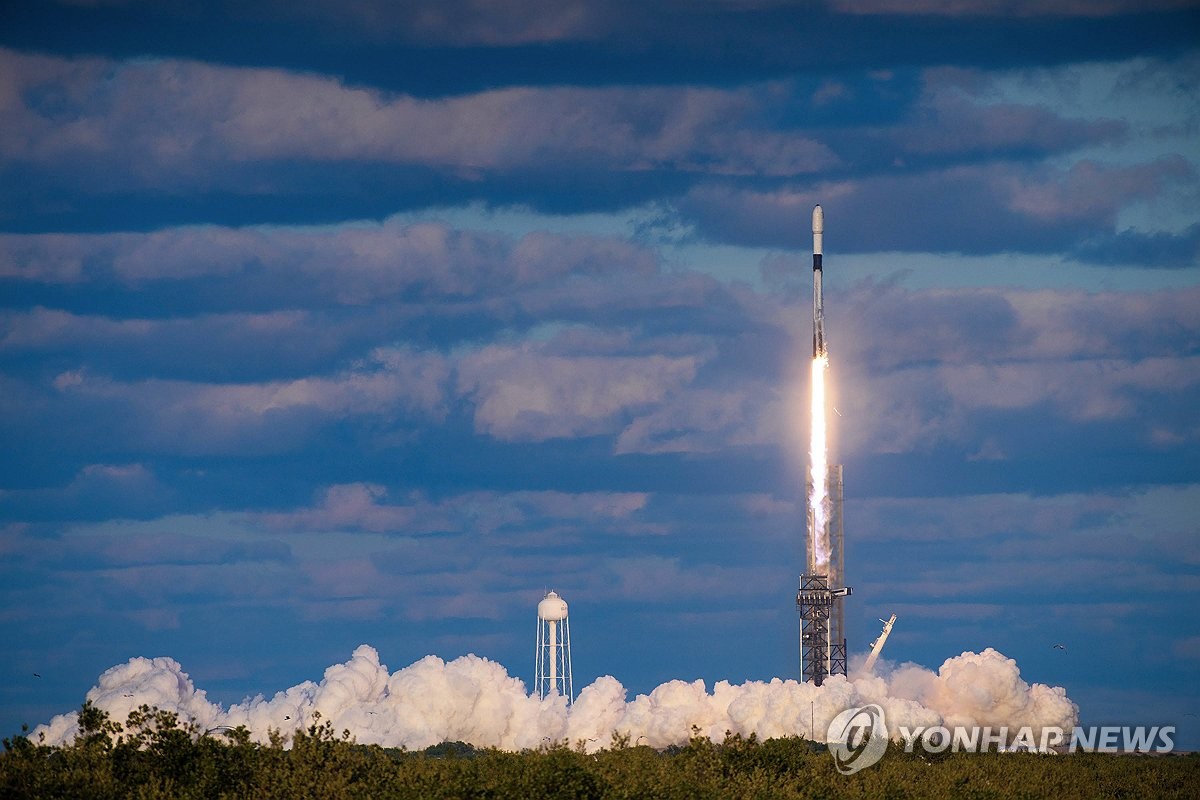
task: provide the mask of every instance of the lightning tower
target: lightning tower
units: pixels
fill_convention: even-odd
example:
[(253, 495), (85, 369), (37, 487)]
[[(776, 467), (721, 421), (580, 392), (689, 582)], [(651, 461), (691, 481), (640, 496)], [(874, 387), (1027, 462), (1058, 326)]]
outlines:
[(828, 355), (824, 328), (822, 279), (823, 211), (818, 204), (812, 214), (813, 250), (813, 346), (810, 461), (807, 479), (807, 549), (806, 572), (801, 575), (796, 601), (800, 611), (800, 655), (802, 680), (821, 685), (827, 675), (846, 674), (847, 664), (843, 598), (852, 594), (852, 588), (844, 586), (844, 559), (842, 513), (843, 491), (841, 465), (828, 465), (826, 424), (825, 373), (828, 366)]

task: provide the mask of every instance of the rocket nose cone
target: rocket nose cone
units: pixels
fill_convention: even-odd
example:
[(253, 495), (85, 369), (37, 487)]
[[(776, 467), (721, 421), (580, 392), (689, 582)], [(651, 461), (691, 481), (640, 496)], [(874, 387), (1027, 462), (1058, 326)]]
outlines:
[(816, 205), (813, 210), (812, 219), (812, 232), (815, 234), (823, 232), (823, 212), (820, 205)]

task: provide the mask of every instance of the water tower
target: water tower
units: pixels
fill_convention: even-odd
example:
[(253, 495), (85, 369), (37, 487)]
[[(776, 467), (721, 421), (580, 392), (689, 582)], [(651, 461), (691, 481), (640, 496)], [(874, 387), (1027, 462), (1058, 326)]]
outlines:
[(541, 698), (551, 695), (565, 696), (569, 705), (572, 700), (572, 677), (568, 609), (567, 603), (553, 591), (549, 591), (537, 606), (538, 623), (535, 680), (537, 695)]

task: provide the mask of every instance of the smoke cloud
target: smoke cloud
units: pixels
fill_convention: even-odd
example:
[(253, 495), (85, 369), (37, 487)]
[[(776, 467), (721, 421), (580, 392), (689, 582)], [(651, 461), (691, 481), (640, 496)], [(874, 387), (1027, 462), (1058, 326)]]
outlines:
[[(361, 743), (418, 750), (446, 741), (462, 741), (475, 746), (517, 750), (564, 742), (593, 751), (609, 746), (614, 732), (629, 736), (630, 743), (660, 748), (686, 743), (695, 732), (719, 743), (728, 732), (765, 738), (799, 735), (822, 742), (830, 720), (847, 708), (874, 702), (884, 708), (890, 736), (897, 739), (899, 727), (947, 725), (1031, 727), (1038, 738), (1043, 726), (1074, 727), (1079, 711), (1062, 688), (1024, 682), (1015, 661), (990, 648), (980, 653), (966, 652), (945, 661), (936, 673), (911, 663), (891, 668), (878, 675), (829, 676), (821, 687), (790, 680), (751, 681), (737, 686), (721, 680), (709, 692), (703, 681), (672, 680), (630, 701), (627, 690), (613, 677), (603, 676), (582, 690), (570, 708), (561, 695), (539, 699), (498, 663), (471, 654), (448, 662), (431, 655), (391, 674), (374, 648), (363, 644), (343, 663), (330, 666), (319, 683), (307, 681), (267, 698), (260, 695), (225, 709), (209, 701), (174, 659), (136, 657), (103, 673), (86, 698), (120, 723), (142, 703), (178, 713), (182, 721), (193, 721), (203, 730), (244, 724), (255, 741), (265, 743), (272, 728), (286, 733), (328, 720), (337, 734), (346, 729)], [(53, 745), (72, 742), (78, 734), (78, 713), (71, 711), (35, 728), (29, 738)]]

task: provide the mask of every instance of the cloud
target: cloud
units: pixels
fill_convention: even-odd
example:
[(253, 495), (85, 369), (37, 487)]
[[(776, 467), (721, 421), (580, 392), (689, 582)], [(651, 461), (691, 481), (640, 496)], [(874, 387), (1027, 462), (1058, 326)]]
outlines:
[(783, 565), (738, 565), (730, 566), (708, 563), (686, 563), (682, 558), (655, 556), (638, 556), (628, 558), (608, 559), (603, 563), (604, 570), (616, 580), (606, 593), (615, 599), (640, 601), (678, 601), (690, 597), (725, 598), (759, 596), (762, 583), (780, 585), (787, 568)]
[[(1200, 334), (1199, 298), (1193, 289), (1147, 293), (1100, 293), (1071, 290), (961, 289), (906, 290), (895, 285), (868, 282), (846, 292), (829, 324), (837, 333), (832, 365), (834, 404), (845, 417), (834, 418), (843, 453), (919, 452), (951, 443), (1011, 456), (1028, 448), (1024, 432), (1030, 424), (1051, 429), (1060, 437), (1073, 425), (1083, 427), (1102, 422), (1123, 422), (1122, 434), (1139, 438), (1147, 447), (1155, 429), (1175, 431), (1180, 441), (1194, 441), (1193, 429), (1171, 400), (1195, 385), (1189, 365)], [(1002, 424), (988, 418), (992, 412), (1011, 413)]]
[(1113, 167), (1089, 160), (1078, 161), (1061, 175), (1047, 174), (1026, 177), (1016, 176), (995, 179), (1007, 192), (1007, 206), (1013, 210), (1042, 220), (1063, 224), (1080, 219), (1112, 223), (1118, 210), (1130, 201), (1154, 196), (1169, 181), (1195, 177), (1195, 170), (1183, 156), (1171, 156), (1149, 163), (1126, 167)]
[[(486, 0), (420, 0), (398, 4), (379, 0), (353, 0), (349, 3), (318, 0), (302, 5), (282, 7), (269, 3), (271, 11), (302, 19), (306, 18), (341, 29), (349, 28), (370, 41), (404, 41), (428, 46), (432, 42), (459, 45), (513, 46), (527, 44), (588, 40), (605, 29), (608, 3), (577, 0)], [(249, 15), (263, 13), (252, 6)]]
[[(21, 391), (42, 397), (20, 407), (60, 435), (76, 429), (75, 445), (107, 447), (118, 440), (143, 452), (225, 453), (239, 443), (268, 452), (294, 452), (337, 419), (350, 419), (376, 430), (447, 421), (458, 414), (460, 397), (473, 406), (477, 432), (503, 441), (535, 441), (617, 434), (641, 416), (657, 413), (625, 434), (621, 451), (716, 450), (724, 443), (761, 443), (770, 436), (771, 420), (758, 419), (759, 401), (721, 376), (728, 362), (744, 372), (752, 360), (769, 368), (783, 337), (767, 319), (752, 322), (746, 317), (763, 306), (749, 291), (730, 289), (698, 273), (661, 271), (644, 250), (603, 239), (532, 234), (517, 240), (502, 236), (498, 270), (511, 269), (512, 302), (497, 297), (474, 304), (454, 297), (396, 306), (389, 297), (354, 317), (334, 309), (199, 314), (178, 318), (116, 319), (42, 307), (0, 315), (0, 353), (18, 361), (32, 355), (81, 365), (46, 376), (13, 377), (13, 403)], [(469, 339), (448, 355), (436, 348), (369, 346), (392, 337), (394, 328), (413, 330), (415, 339), (441, 337), (427, 330), (444, 312), (448, 335)], [(682, 416), (685, 437), (668, 445), (652, 441), (670, 420), (662, 414)], [(477, 344), (468, 338), (507, 328), (509, 344)], [(657, 311), (651, 331), (619, 324), (646, 311)], [(555, 320), (594, 319), (594, 324), (551, 325), (549, 339), (539, 327)], [(717, 339), (706, 330), (712, 324), (739, 333), (735, 338)], [(681, 395), (707, 365), (711, 373), (696, 391)], [(602, 316), (627, 304), (615, 322)], [(106, 421), (79, 429), (83, 418)], [(228, 293), (244, 299), (248, 293), (235, 286)], [(311, 347), (296, 346), (306, 336), (316, 340)], [(57, 418), (73, 421), (59, 430)]]
[(1194, 8), (1194, 0), (1081, 0), (1054, 0), (1047, 2), (1036, 0), (912, 0), (831, 0), (831, 6), (839, 12), (860, 15), (931, 15), (955, 17), (1039, 17), (1043, 16), (1062, 17), (1103, 17)]
[(1148, 292), (1098, 292), (1069, 289), (968, 288), (911, 290), (891, 282), (865, 281), (851, 288), (831, 311), (839, 324), (839, 360), (843, 366), (856, 365), (883, 372), (902, 367), (923, 365), (966, 366), (996, 363), (1125, 359), (1132, 361), (1191, 352), (1200, 334), (1200, 314), (1194, 307), (1200, 296), (1194, 288)]
[(724, 390), (694, 389), (682, 393), (648, 413), (638, 416), (618, 436), (615, 448), (616, 453), (681, 453), (716, 452), (730, 447), (776, 443), (782, 438), (782, 409), (776, 390), (767, 384), (752, 388), (729, 388)]
[(650, 274), (658, 268), (653, 253), (634, 244), (610, 237), (533, 232), (519, 238), (497, 233), (458, 230), (439, 222), (405, 223), (395, 218), (379, 223), (365, 221), (309, 228), (193, 226), (168, 228), (152, 232), (89, 235), (25, 234), (0, 235), (0, 276), (40, 283), (114, 283), (130, 289), (148, 290), (165, 282), (218, 280), (226, 293), (249, 292), (258, 297), (270, 289), (286, 300), (312, 302), (318, 297), (345, 305), (362, 305), (381, 299), (456, 299), (498, 294), (571, 276), (606, 276), (623, 272)]
[(766, 124), (761, 91), (688, 88), (510, 88), (431, 100), (349, 86), (331, 78), (266, 69), (235, 68), (174, 60), (112, 62), (96, 59), (65, 60), (0, 51), (0, 66), (9, 78), (0, 89), (0, 110), (6, 114), (11, 132), (0, 144), (0, 156), (11, 163), (28, 163), (46, 167), (91, 165), (90, 174), (119, 186), (212, 188), (226, 181), (245, 186), (250, 162), (378, 162), (425, 166), (471, 180), (484, 173), (563, 166), (625, 171), (667, 170), (729, 175), (790, 175), (813, 172), (835, 163), (828, 147), (797, 132), (775, 130)]
[[(432, 44), (510, 46), (592, 38), (595, 27), (607, 18), (613, 2), (552, 1), (544, 0), (415, 0), (399, 4), (378, 0), (351, 0), (344, 2), (321, 0), (282, 5), (271, 0), (249, 0), (229, 9), (214, 10), (214, 16), (227, 25), (306, 24), (335, 32), (340, 37), (352, 36), (363, 42), (428, 46)], [(49, 5), (92, 8), (109, 6), (143, 17), (180, 16), (186, 20), (194, 16), (149, 0), (53, 0)]]
[(834, 233), (840, 252), (915, 251), (956, 251), (975, 254), (997, 252), (1053, 252), (1093, 236), (1114, 231), (1119, 210), (1136, 201), (1150, 198), (1174, 182), (1194, 176), (1194, 170), (1182, 157), (1172, 156), (1124, 168), (1083, 160), (1066, 168), (987, 165), (960, 166), (910, 174), (877, 175), (855, 180), (764, 190), (705, 185), (692, 188), (680, 202), (680, 211), (712, 239), (746, 245), (803, 246), (810, 234), (794, 222), (817, 202), (825, 208), (827, 218), (843, 220), (838, 229), (826, 231), (827, 246), (832, 247)]
[[(387, 429), (445, 423), (467, 410), (476, 433), (504, 442), (542, 442), (554, 439), (611, 437), (616, 454), (721, 453), (729, 448), (770, 446), (795, 438), (801, 376), (788, 376), (808, 337), (804, 300), (760, 294), (693, 273), (661, 270), (646, 251), (602, 239), (533, 235), (521, 238), (493, 237), (513, 289), (530, 281), (510, 302), (456, 300), (377, 308), (353, 318), (311, 311), (216, 314), (179, 319), (109, 319), (44, 308), (0, 314), (0, 354), (56, 354), (89, 366), (59, 371), (48, 388), (44, 378), (12, 379), (13, 425), (24, 413), (35, 429), (87, 414), (110, 421), (75, 442), (124, 441), (153, 452), (221, 452), (241, 441), (274, 451), (302, 446), (333, 419), (347, 418)], [(836, 334), (834, 404), (853, 424), (839, 424), (844, 452), (909, 452), (948, 443), (995, 457), (1014, 456), (1014, 428), (1002, 430), (984, 421), (988, 413), (1054, 411), (1055, 424), (1144, 419), (1132, 432), (1167, 446), (1194, 440), (1195, 428), (1165, 402), (1190, 386), (1187, 360), (1200, 337), (1199, 299), (1188, 289), (1146, 293), (1098, 293), (1064, 290), (943, 289), (906, 290), (893, 283), (866, 283), (852, 287), (829, 313)], [(416, 334), (443, 312), (474, 326), (452, 331), (458, 337), (507, 329), (502, 343), (468, 340), (448, 354), (432, 347), (366, 347), (391, 335), (395, 311)], [(174, 377), (172, 362), (182, 352), (203, 352), (196, 374)], [(262, 376), (265, 363), (282, 373), (278, 378), (228, 380), (228, 376)], [(318, 344), (288, 353), (300, 335), (314, 336)], [(617, 317), (596, 315), (602, 305)], [(470, 295), (469, 281), (454, 290)], [(583, 324), (541, 324), (589, 319)]]
[[(710, 695), (702, 681), (671, 680), (628, 702), (625, 687), (608, 675), (583, 688), (571, 707), (563, 697), (527, 695), (525, 685), (496, 663), (471, 654), (448, 662), (430, 655), (390, 675), (374, 647), (360, 645), (348, 661), (328, 667), (319, 683), (308, 681), (275, 694), (269, 701), (261, 695), (226, 709), (210, 702), (173, 658), (135, 658), (107, 670), (88, 694), (88, 701), (118, 719), (143, 704), (168, 710), (206, 730), (215, 726), (245, 726), (253, 739), (266, 741), (267, 731), (303, 729), (321, 719), (350, 732), (359, 743), (419, 749), (445, 741), (464, 741), (474, 746), (530, 750), (551, 742), (577, 742), (590, 752), (605, 748), (616, 733), (658, 749), (681, 745), (696, 734), (720, 742), (728, 733), (765, 738), (802, 735), (818, 741), (834, 716), (845, 708), (870, 702), (883, 704), (890, 737), (898, 738), (899, 726), (953, 725), (1016, 728), (1031, 725), (1036, 739), (1042, 725), (1069, 728), (1077, 722), (1079, 710), (1062, 688), (1024, 682), (1015, 661), (990, 648), (947, 659), (936, 673), (907, 663), (885, 677), (861, 676), (852, 681), (834, 675), (821, 687), (778, 679), (734, 685), (726, 681), (716, 682)], [(79, 734), (77, 713), (70, 712), (36, 728), (30, 736), (51, 745), (71, 741)]]
[(1133, 364), (1122, 361), (1100, 361), (1067, 364), (966, 366), (941, 370), (940, 378), (954, 404), (964, 409), (1009, 408), (1029, 408), (1047, 401), (1068, 419), (1076, 421), (1127, 419), (1136, 413), (1139, 396), (1144, 393), (1167, 395), (1191, 391), (1200, 381), (1200, 357), (1184, 359), (1149, 359)]
[[(866, 498), (856, 503), (857, 525), (864, 540), (926, 542), (944, 545), (957, 541), (975, 540), (1000, 544), (1015, 537), (1024, 540), (1019, 550), (1009, 550), (1010, 555), (1024, 554), (1032, 558), (1049, 558), (1079, 549), (1096, 556), (1121, 542), (1130, 557), (1156, 557), (1165, 542), (1187, 532), (1191, 524), (1180, 511), (1200, 490), (1195, 484), (1174, 487), (1150, 487), (1103, 492), (1058, 494), (1046, 496), (1023, 493), (939, 497), (894, 497)], [(1196, 551), (1194, 545), (1180, 552)]]
[(553, 356), (537, 345), (509, 346), (492, 345), (464, 357), (458, 367), (458, 391), (474, 398), (476, 431), (509, 441), (542, 441), (553, 438), (597, 435), (614, 431), (627, 416), (658, 404), (693, 380), (702, 360), (696, 356), (670, 357), (653, 355), (638, 357)]
[(438, 420), (445, 415), (445, 386), (450, 370), (443, 355), (380, 347), (351, 368), (332, 375), (255, 383), (205, 383), (152, 379), (126, 383), (76, 369), (58, 374), (53, 383), (58, 399), (76, 409), (88, 408), (109, 422), (108, 436), (116, 435), (147, 450), (180, 453), (218, 453), (261, 448), (269, 452), (287, 451), (298, 446), (313, 430), (336, 419), (367, 417), (399, 423), (406, 419)]
[(1200, 662), (1200, 636), (1178, 639), (1171, 649), (1175, 656), (1188, 661), (1196, 661)]
[[(853, 376), (838, 403), (850, 423), (841, 423), (843, 449), (851, 453), (927, 453), (944, 446), (966, 446), (968, 453), (985, 446), (1002, 460), (1017, 456), (1008, 445), (1027, 453), (1032, 445), (1028, 437), (1041, 429), (1063, 438), (1076, 425), (1075, 436), (1097, 423), (1125, 423), (1118, 438), (1146, 446), (1195, 441), (1195, 427), (1181, 419), (1170, 398), (1193, 389), (1196, 384), (1194, 359), (1173, 359), (1149, 359), (1134, 363), (1116, 360), (908, 368), (860, 382)], [(988, 412), (1007, 412), (1009, 416), (989, 421)]]
[[(0, 356), (14, 361), (27, 358), (54, 359), (87, 364), (91, 371), (129, 380), (149, 376), (197, 381), (232, 381), (296, 376), (326, 369), (332, 364), (350, 359), (380, 325), (367, 314), (351, 318), (340, 313), (290, 309), (260, 312), (202, 313), (187, 316), (118, 318), (97, 314), (37, 306), (0, 312)], [(181, 360), (180, 353), (192, 356)]]
[[(1063, 112), (1036, 101), (1020, 103), (997, 98), (997, 78), (989, 72), (949, 67), (927, 69), (921, 76), (922, 91), (903, 119), (870, 137), (876, 147), (902, 160), (933, 156), (977, 159), (983, 157), (1040, 157), (1121, 141), (1129, 134), (1129, 122), (1118, 117), (1094, 119), (1065, 117)], [(1068, 82), (1070, 75), (1055, 72), (1046, 80), (1052, 84)]]
[(449, 533), (484, 535), (503, 530), (525, 530), (563, 522), (592, 525), (609, 520), (625, 520), (645, 507), (649, 496), (645, 493), (525, 491), (508, 493), (472, 492), (432, 501), (420, 493), (409, 493), (400, 503), (387, 502), (388, 490), (379, 484), (353, 483), (325, 487), (313, 507), (284, 513), (264, 513), (260, 520), (269, 530), (316, 531), (357, 531), (411, 535), (431, 533)]
[[(1194, 524), (1187, 511), (1199, 488), (1190, 484), (1176, 487), (1147, 486), (1104, 491), (1044, 495), (1027, 493), (968, 495), (953, 497), (863, 498), (847, 503), (847, 531), (855, 533), (858, 566), (854, 583), (867, 604), (882, 602), (918, 630), (991, 617), (989, 630), (1022, 629), (1048, 642), (1103, 638), (1120, 634), (1125, 620), (1143, 619), (1163, 631), (1175, 630), (1177, 615), (1162, 599), (1199, 590), (1200, 583), (1186, 567), (1200, 559)], [(1023, 620), (1025, 609), (1038, 609), (1034, 619)], [(1097, 597), (1092, 587), (1107, 586), (1104, 597)], [(901, 553), (900, 563), (882, 556)], [(973, 623), (963, 626), (964, 633), (979, 627)], [(1066, 561), (1073, 565), (1068, 573), (1060, 568)], [(990, 565), (984, 572), (976, 567), (981, 561)], [(912, 598), (932, 598), (931, 602), (913, 602)]]
[(263, 519), (268, 528), (323, 530), (355, 529), (376, 532), (407, 529), (417, 512), (415, 508), (408, 506), (390, 505), (386, 506), (376, 502), (386, 495), (385, 487), (374, 484), (355, 483), (332, 486), (325, 488), (318, 507), (304, 511), (266, 514)]
[(0, 508), (14, 517), (26, 520), (102, 518), (106, 515), (129, 516), (144, 516), (170, 508), (180, 499), (174, 489), (162, 482), (152, 469), (141, 462), (116, 464), (93, 463), (83, 466), (65, 486), (13, 489), (0, 489)]
[(1146, 233), (1130, 230), (1124, 230), (1110, 234), (1099, 234), (1079, 243), (1072, 254), (1080, 260), (1089, 263), (1119, 266), (1147, 266), (1163, 268), (1190, 269), (1200, 266), (1200, 225), (1193, 225), (1181, 233), (1158, 232)]

